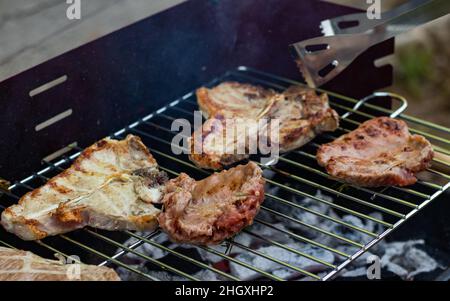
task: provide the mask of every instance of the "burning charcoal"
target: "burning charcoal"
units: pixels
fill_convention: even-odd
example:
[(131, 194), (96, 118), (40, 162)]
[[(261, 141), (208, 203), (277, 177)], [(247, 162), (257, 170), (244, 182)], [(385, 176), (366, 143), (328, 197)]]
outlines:
[[(306, 211), (302, 209), (295, 209), (290, 211), (293, 215), (293, 216), (302, 221), (308, 224), (312, 225), (316, 225), (321, 223), (325, 221), (324, 219), (317, 215)], [(307, 208), (323, 214), (328, 214), (333, 210), (329, 206), (325, 204), (309, 198), (303, 198), (305, 199), (296, 200), (296, 203), (303, 206)], [(318, 198), (323, 199), (327, 201), (332, 202), (332, 198), (323, 195), (318, 190), (315, 196)]]
[[(371, 241), (372, 239), (371, 237), (359, 231), (357, 231), (339, 224), (333, 223), (331, 228), (328, 230), (334, 233), (354, 241), (365, 244)], [(377, 224), (372, 221), (368, 220), (363, 221), (363, 220), (355, 216), (351, 215), (346, 215), (342, 217), (342, 221), (352, 225), (375, 233), (380, 233), (382, 228), (379, 228)], [(377, 215), (372, 214), (375, 218), (383, 219)]]
[(341, 273), (340, 276), (345, 277), (359, 277), (363, 276), (367, 274), (367, 267), (363, 266), (365, 267), (354, 268), (352, 267), (344, 269), (344, 272)]
[(292, 270), (286, 269), (277, 269), (271, 272), (275, 276), (279, 277), (283, 279), (288, 279), (292, 277), (296, 273)]
[[(362, 240), (367, 240), (367, 237), (361, 233), (352, 229), (346, 227), (338, 224), (334, 224), (333, 227), (332, 232), (344, 237), (352, 240), (358, 242), (365, 242), (363, 243), (367, 242)], [(341, 219), (345, 222), (357, 227), (364, 229), (368, 228), (363, 222), (360, 218), (350, 215), (346, 215)]]
[[(250, 229), (254, 233), (266, 238), (272, 240), (282, 243), (288, 243), (293, 242), (288, 236), (284, 234), (279, 231), (263, 225), (258, 223), (253, 224)], [(233, 238), (232, 237), (232, 241), (241, 244), (254, 247), (260, 247), (265, 243), (253, 236), (245, 233), (241, 233)], [(204, 260), (211, 263), (215, 263), (223, 260), (223, 258), (201, 249), (198, 250)], [(209, 247), (221, 253), (225, 253), (227, 249), (227, 243), (225, 242), (218, 246), (211, 246)], [(244, 252), (243, 250), (237, 247), (232, 246), (229, 253), (235, 255)], [(273, 226), (278, 228), (282, 230), (287, 230), (285, 226), (281, 223), (273, 224)]]
[[(253, 233), (257, 234), (267, 239), (273, 240), (282, 243), (294, 242), (289, 237), (289, 236), (277, 230), (259, 223), (255, 223), (249, 230)], [(271, 225), (281, 230), (288, 230), (283, 223), (271, 223)], [(250, 241), (256, 244), (261, 244), (260, 240), (248, 234), (243, 234), (246, 236), (250, 236)], [(236, 237), (237, 241), (244, 243), (241, 239), (242, 234)]]
[[(326, 223), (329, 221), (317, 215), (309, 212), (302, 209), (288, 206), (274, 200), (265, 203), (267, 207), (290, 216), (307, 224), (312, 225), (319, 225), (322, 223)], [(290, 201), (294, 203), (315, 211), (319, 213), (335, 216), (330, 207), (325, 204), (309, 198), (304, 198), (292, 197)], [(311, 229), (302, 225), (285, 219), (281, 217), (277, 217), (278, 221), (290, 228), (300, 230), (306, 237), (314, 238), (320, 235), (317, 231), (311, 231)], [(322, 199), (332, 202), (332, 198), (322, 195), (320, 191), (317, 191), (315, 196)], [(274, 191), (274, 195), (279, 192)]]
[[(222, 259), (223, 261), (223, 257), (219, 256), (207, 251), (200, 248), (197, 248), (197, 250), (204, 261), (210, 263), (216, 263), (221, 261)], [(225, 253), (227, 249), (226, 243), (222, 243), (221, 245), (213, 246), (209, 246), (209, 248), (221, 253)]]
[(218, 275), (218, 274), (209, 270), (202, 270), (194, 275), (195, 278), (206, 281), (222, 281), (227, 280), (222, 276)]
[[(143, 272), (162, 281), (185, 281), (186, 278), (176, 275), (170, 272), (162, 271), (157, 271), (151, 270), (142, 265), (134, 265), (132, 267), (142, 271)], [(192, 275), (192, 276), (198, 279), (208, 281), (216, 281), (227, 280), (223, 277), (209, 270), (202, 270)], [(129, 281), (144, 281), (148, 280), (148, 278), (129, 271), (129, 270), (119, 267), (117, 271), (122, 280)]]
[[(368, 257), (373, 256), (373, 253), (366, 251), (349, 265), (350, 268), (355, 268), (363, 266), (366, 266)], [(347, 254), (354, 254), (360, 250), (359, 248), (351, 246), (343, 245), (336, 247), (336, 249)]]
[[(439, 267), (436, 261), (425, 252), (414, 246), (421, 244), (425, 244), (423, 240), (411, 240), (413, 241), (384, 243), (382, 247), (377, 253), (383, 254), (380, 261), (382, 267), (406, 280), (412, 280), (415, 276), (419, 274), (433, 271)], [(365, 253), (345, 269), (345, 272), (340, 275), (344, 277), (356, 277), (366, 275), (367, 269), (367, 257), (372, 255), (370, 252)], [(351, 250), (353, 247), (348, 248), (338, 247), (340, 251), (354, 253), (356, 250)]]
[[(370, 256), (374, 255), (370, 252), (368, 251), (364, 253), (345, 268), (343, 272), (340, 275), (344, 277), (358, 277), (363, 276), (367, 274), (367, 260)], [(359, 248), (351, 246), (343, 245), (337, 247), (338, 250), (343, 252), (347, 254), (355, 254), (358, 250), (359, 252)]]
[[(271, 223), (275, 223), (279, 222), (279, 218), (277, 218), (277, 216), (265, 210), (260, 210), (257, 216), (257, 218), (258, 218), (267, 222)], [(266, 198), (265, 201), (264, 206), (265, 206), (271, 202), (269, 198)], [(269, 207), (271, 206), (266, 206)], [(285, 222), (284, 224), (286, 224)]]
[[(383, 227), (382, 225), (370, 220), (366, 220), (365, 226), (366, 228), (364, 229), (371, 231), (375, 233), (382, 233), (383, 229)], [(383, 216), (381, 213), (377, 212), (374, 212), (368, 215), (379, 220), (383, 220)]]
[[(148, 244), (143, 244), (143, 245), (137, 248), (136, 251), (140, 253), (156, 259), (162, 258), (163, 257), (167, 255), (167, 252), (164, 251), (159, 248), (153, 246)], [(132, 253), (128, 253), (126, 257), (131, 258), (137, 260), (141, 260), (143, 263), (146, 260), (139, 256)]]
[[(287, 242), (291, 241), (289, 237), (281, 232), (277, 230), (262, 224), (255, 223), (251, 228), (250, 230), (255, 233), (269, 239), (279, 242)], [(281, 230), (288, 230), (285, 225), (284, 223), (271, 223), (272, 226)]]
[[(164, 281), (179, 281), (186, 280), (185, 278), (163, 271), (153, 271), (148, 269), (143, 265), (127, 265), (130, 267), (157, 279)], [(118, 274), (122, 281), (150, 281), (150, 279), (146, 277), (131, 271), (122, 267), (118, 267), (116, 270)]]
[[(131, 267), (162, 281), (180, 281), (187, 280), (183, 277), (164, 271), (155, 271), (147, 269), (144, 265), (128, 265)], [(150, 279), (124, 268), (120, 267), (116, 269), (116, 270), (123, 281), (149, 281)]]
[[(136, 251), (140, 253), (151, 257), (157, 259), (161, 258), (167, 255), (167, 252), (166, 252), (159, 248), (153, 246), (145, 243), (135, 249)], [(127, 254), (123, 256), (126, 261), (144, 263), (145, 261), (146, 260), (139, 256), (132, 253), (127, 253)], [(125, 244), (126, 246), (130, 246), (137, 241), (136, 240), (135, 238), (130, 238)], [(154, 240), (160, 243), (167, 241), (160, 238), (162, 236), (159, 236)], [(145, 237), (145, 233), (137, 233), (137, 235), (144, 237)], [(119, 249), (116, 251), (119, 252), (123, 250)]]
[[(254, 243), (256, 240), (257, 239), (245, 233), (240, 233), (240, 234), (230, 239), (234, 241), (234, 242), (249, 246), (254, 245)], [(233, 252), (236, 252), (235, 248), (233, 248)]]
[(425, 252), (414, 246), (424, 244), (424, 240), (410, 240), (412, 241), (400, 242), (386, 243), (385, 250), (385, 254), (382, 256), (381, 261), (383, 267), (396, 274), (404, 279), (412, 280), (417, 275), (421, 273), (433, 271), (439, 267), (437, 262)]
[[(258, 248), (259, 252), (263, 253), (294, 266), (305, 269), (316, 269), (320, 264), (302, 256), (296, 254), (284, 249), (273, 246)], [(269, 272), (277, 271), (277, 274), (287, 276), (296, 274), (295, 271), (285, 268), (274, 262), (251, 253), (243, 253), (235, 257), (240, 260), (257, 268)], [(313, 256), (320, 259), (331, 263), (334, 262), (334, 256), (331, 252), (305, 244), (298, 244), (289, 243), (287, 246)], [(251, 279), (258, 275), (257, 273), (242, 266), (235, 263), (230, 263), (230, 269), (232, 274), (243, 279)]]
[(185, 281), (186, 279), (186, 278), (163, 271), (153, 271), (149, 270), (151, 271), (147, 271), (148, 274), (162, 281)]
[[(141, 281), (145, 280), (145, 277), (142, 276), (132, 272), (122, 267), (119, 267), (115, 269), (122, 281)], [(135, 269), (139, 269), (142, 267), (139, 265), (131, 265), (129, 264), (128, 266)]]

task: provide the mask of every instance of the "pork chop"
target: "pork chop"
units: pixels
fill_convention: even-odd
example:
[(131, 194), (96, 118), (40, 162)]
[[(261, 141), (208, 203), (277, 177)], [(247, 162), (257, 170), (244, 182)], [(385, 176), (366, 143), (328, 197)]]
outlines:
[(257, 116), (264, 115), (263, 111), (270, 105), (271, 97), (277, 94), (275, 91), (256, 86), (234, 82), (224, 82), (211, 89), (203, 87), (196, 91), (198, 105), (206, 118), (210, 118), (219, 113), (226, 118), (237, 117), (256, 118)]
[[(251, 145), (266, 145), (257, 141), (262, 138), (270, 145), (276, 143), (279, 147), (280, 152), (287, 152), (300, 147), (307, 143), (320, 133), (327, 131), (333, 131), (338, 127), (339, 118), (336, 112), (329, 107), (327, 94), (317, 95), (314, 90), (298, 86), (292, 86), (282, 93), (276, 93), (271, 90), (266, 90), (261, 87), (231, 82), (225, 82), (212, 89), (201, 88), (197, 92), (197, 99), (200, 108), (206, 116), (210, 117), (193, 135), (189, 141), (191, 153), (189, 157), (197, 166), (207, 169), (221, 169), (228, 165), (238, 162), (249, 157)], [(249, 126), (247, 130), (238, 132), (233, 140), (224, 140), (226, 129), (244, 123), (250, 124), (252, 120), (257, 122), (265, 118), (268, 124), (274, 121), (279, 121), (279, 136), (276, 142), (265, 134), (271, 131), (266, 128)], [(194, 143), (201, 146), (194, 149)]]
[(204, 245), (217, 244), (239, 232), (243, 228), (251, 224), (259, 209), (264, 197), (264, 180), (261, 169), (255, 163), (251, 162), (246, 165), (241, 165), (222, 172), (216, 173), (201, 181), (196, 181), (183, 173), (175, 179), (169, 181), (166, 187), (167, 191), (164, 198), (164, 209), (158, 218), (161, 228), (176, 242)]
[(317, 95), (314, 90), (298, 86), (291, 86), (285, 91), (277, 96), (268, 114), (270, 119), (278, 119), (280, 123), (279, 126), (279, 145), (281, 153), (290, 151), (300, 147), (306, 144), (323, 132), (336, 130), (339, 125), (339, 116), (334, 110), (330, 108), (327, 94)]
[(317, 153), (318, 164), (325, 167), (329, 174), (350, 184), (369, 187), (388, 186), (405, 186), (414, 184), (417, 180), (416, 174), (429, 166), (433, 156), (433, 151), (430, 142), (420, 135), (410, 135), (406, 122), (386, 117), (379, 117), (362, 123), (356, 130), (342, 136), (330, 143), (321, 146)]
[(83, 151), (70, 168), (51, 179), (43, 186), (26, 194), (20, 199), (18, 204), (7, 208), (2, 214), (1, 223), (6, 230), (17, 235), (25, 240), (37, 240), (46, 237), (64, 233), (87, 226), (108, 230), (151, 230), (157, 226), (156, 218), (160, 210), (152, 205), (162, 200), (163, 185), (167, 179), (166, 175), (158, 170), (157, 163), (139, 137), (129, 135), (126, 139), (119, 141), (107, 138), (100, 141)]
[(258, 128), (257, 124), (250, 124), (255, 120), (251, 120), (240, 118), (226, 118), (222, 114), (218, 114), (211, 118), (206, 120), (202, 127), (195, 131), (189, 139), (190, 152), (189, 157), (191, 161), (201, 168), (219, 170), (234, 163), (247, 159), (250, 155), (250, 149), (253, 144), (255, 154), (257, 151)]
[(79, 264), (65, 264), (61, 261), (45, 259), (38, 256), (30, 252), (0, 247), (0, 281), (120, 281), (119, 277), (113, 269), (106, 267), (102, 267), (93, 265)]

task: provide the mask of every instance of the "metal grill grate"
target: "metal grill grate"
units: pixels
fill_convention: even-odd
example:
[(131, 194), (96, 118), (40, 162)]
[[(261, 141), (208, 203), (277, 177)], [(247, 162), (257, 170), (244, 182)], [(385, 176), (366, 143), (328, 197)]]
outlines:
[[(248, 235), (266, 245), (274, 246), (285, 252), (308, 259), (316, 265), (314, 270), (301, 268), (234, 239), (225, 242), (223, 248), (199, 247), (202, 251), (206, 252), (255, 272), (258, 277), (276, 280), (286, 280), (278, 275), (251, 265), (233, 256), (233, 250), (250, 253), (294, 272), (290, 277), (305, 277), (318, 280), (329, 280), (354, 260), (419, 211), (450, 186), (449, 163), (441, 157), (450, 155), (450, 129), (435, 125), (401, 113), (407, 107), (405, 102), (396, 112), (368, 103), (371, 98), (360, 101), (322, 90), (330, 95), (330, 105), (342, 116), (341, 127), (334, 133), (321, 135), (304, 147), (283, 155), (275, 166), (261, 165), (267, 178), (266, 199), (262, 207), (262, 213), (255, 220), (255, 225), (244, 230), (240, 235)], [(375, 189), (362, 188), (340, 183), (330, 178), (315, 162), (315, 152), (317, 147), (353, 129), (363, 121), (376, 116), (393, 114), (406, 121), (412, 126), (411, 132), (424, 135), (432, 142), (438, 156), (434, 159), (432, 168), (421, 174), (418, 183), (408, 188), (390, 187)], [(51, 237), (39, 242), (20, 242), (11, 235), (6, 233), (0, 237), (0, 244), (31, 249), (47, 254), (56, 253), (67, 256), (79, 250), (91, 255), (89, 260), (98, 264), (122, 268), (151, 280), (160, 280), (123, 260), (126, 254), (131, 253), (152, 265), (188, 280), (203, 280), (188, 272), (184, 267), (190, 265), (209, 271), (226, 280), (249, 280), (240, 279), (229, 272), (195, 258), (181, 250), (158, 242), (158, 237), (166, 235), (159, 230), (145, 234), (127, 231), (121, 232), (111, 232), (89, 229), (85, 229), (69, 234)], [(172, 138), (175, 134), (169, 128), (175, 118), (184, 118), (193, 123), (193, 111), (198, 109), (194, 92), (192, 92), (110, 136), (117, 138), (123, 138), (130, 133), (140, 136), (149, 148), (163, 170), (174, 176), (183, 171), (198, 179), (208, 176), (209, 172), (196, 167), (188, 160), (186, 155), (173, 156), (170, 148)], [(16, 203), (21, 195), (44, 184), (47, 180), (69, 166), (82, 150), (75, 146), (71, 154), (50, 162), (45, 162), (46, 168), (0, 192), (0, 209)], [(220, 82), (232, 80), (257, 84), (277, 90), (282, 90), (297, 82), (244, 67), (240, 67), (212, 81), (208, 86), (213, 86)], [(307, 246), (333, 253), (335, 260), (329, 262), (310, 254), (302, 248), (293, 248), (264, 235), (265, 228), (275, 231)], [(330, 241), (336, 241), (349, 247), (350, 252), (335, 248), (333, 244), (310, 238), (300, 232), (278, 227), (266, 220), (266, 216), (275, 216), (279, 219), (319, 233)], [(141, 245), (148, 245), (166, 252), (186, 265), (175, 265), (149, 256), (137, 250)], [(293, 210), (300, 210), (340, 227), (341, 231), (330, 231), (306, 220), (301, 220), (289, 213)], [(355, 216), (362, 220), (376, 224), (378, 231), (371, 231), (342, 219), (343, 214)], [(296, 198), (308, 198), (312, 202), (332, 207), (336, 215), (328, 215), (318, 211), (314, 207), (299, 203)], [(361, 239), (357, 240), (345, 236), (345, 228), (359, 233)], [(123, 241), (131, 239), (131, 243), (125, 245)], [(378, 93), (375, 97), (387, 95)], [(402, 98), (388, 94), (397, 99)]]

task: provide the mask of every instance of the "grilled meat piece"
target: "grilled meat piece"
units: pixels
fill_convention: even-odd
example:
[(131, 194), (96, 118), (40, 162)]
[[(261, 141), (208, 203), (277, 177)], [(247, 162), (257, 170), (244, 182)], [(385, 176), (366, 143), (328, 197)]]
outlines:
[(45, 237), (64, 233), (88, 226), (108, 230), (150, 230), (156, 227), (157, 223), (156, 218), (160, 211), (152, 205), (162, 200), (163, 185), (167, 178), (164, 173), (159, 171), (155, 160), (138, 136), (129, 135), (125, 140), (119, 141), (107, 138), (96, 143), (81, 153), (71, 167), (48, 181), (45, 185), (26, 194), (19, 200), (19, 204), (7, 208), (2, 214), (1, 223), (6, 230), (15, 234), (25, 240), (37, 240)]
[(166, 187), (167, 191), (164, 198), (164, 209), (158, 218), (161, 228), (176, 242), (204, 245), (217, 244), (239, 232), (243, 228), (251, 224), (264, 199), (264, 180), (261, 169), (255, 163), (251, 162), (246, 165), (242, 165), (220, 173), (216, 173), (201, 181), (196, 181), (184, 173), (175, 179), (169, 181)]
[[(257, 145), (258, 133), (257, 127), (248, 126), (249, 120), (253, 121), (265, 116), (273, 103), (272, 97), (276, 95), (274, 91), (257, 86), (232, 82), (224, 82), (211, 89), (201, 88), (197, 90), (197, 101), (202, 112), (205, 117), (209, 118), (200, 129), (194, 132), (189, 141), (191, 151), (189, 157), (191, 161), (201, 168), (219, 170), (224, 168), (224, 167), (248, 158), (250, 145)], [(238, 139), (238, 135), (245, 136), (245, 139)], [(231, 136), (227, 131), (232, 132)]]
[(417, 180), (415, 174), (427, 168), (433, 157), (432, 145), (422, 136), (410, 135), (406, 122), (386, 117), (380, 117), (362, 123), (357, 129), (341, 137), (330, 143), (321, 146), (317, 153), (318, 164), (325, 167), (329, 174), (351, 184), (370, 187), (387, 186), (405, 186), (414, 184)]
[(0, 247), (0, 281), (120, 281), (119, 277), (113, 269), (106, 267), (101, 267), (93, 265), (77, 264), (73, 264), (67, 265), (60, 261), (45, 259), (38, 256), (30, 252)]
[[(226, 136), (225, 128), (243, 128), (253, 120), (255, 124), (261, 119), (267, 119), (268, 123), (275, 120), (279, 120), (279, 139), (278, 144), (281, 152), (286, 152), (302, 146), (324, 131), (333, 131), (338, 127), (339, 118), (336, 112), (329, 107), (327, 94), (317, 95), (314, 90), (297, 86), (292, 86), (282, 93), (278, 94), (271, 90), (266, 90), (260, 87), (231, 82), (225, 82), (212, 89), (201, 88), (197, 92), (197, 98), (199, 106), (208, 119), (201, 128), (195, 131), (189, 142), (191, 151), (190, 160), (200, 167), (207, 169), (221, 169), (225, 166), (240, 161), (249, 157), (249, 148), (253, 145), (258, 145), (258, 140), (271, 131), (264, 127), (260, 128), (253, 126), (248, 127), (246, 132), (238, 130), (234, 139), (223, 140)], [(276, 142), (271, 141), (270, 137), (266, 137), (264, 141), (269, 141), (269, 145)], [(202, 147), (197, 147), (194, 152), (194, 142)], [(241, 141), (237, 137), (244, 137)]]
[(224, 167), (248, 158), (250, 153), (249, 148), (253, 145), (256, 153), (258, 134), (258, 127), (249, 125), (253, 120), (238, 118), (226, 118), (222, 115), (218, 114), (206, 121), (189, 139), (190, 152), (189, 157), (191, 161), (201, 168), (219, 170), (224, 168)]
[(219, 113), (226, 118), (239, 117), (237, 116), (248, 118), (256, 118), (261, 115), (264, 115), (264, 111), (270, 104), (271, 97), (277, 94), (273, 90), (265, 89), (261, 87), (247, 84), (243, 84), (235, 82), (224, 82), (211, 89), (203, 88), (198, 89), (196, 93), (199, 106), (206, 118), (211, 118)]
[(288, 152), (304, 145), (323, 132), (336, 130), (339, 125), (339, 117), (337, 113), (329, 107), (328, 98), (327, 94), (317, 95), (314, 90), (298, 86), (291, 86), (285, 91), (277, 96), (272, 107), (268, 113), (269, 119), (278, 119), (280, 122), (279, 144), (280, 152)]

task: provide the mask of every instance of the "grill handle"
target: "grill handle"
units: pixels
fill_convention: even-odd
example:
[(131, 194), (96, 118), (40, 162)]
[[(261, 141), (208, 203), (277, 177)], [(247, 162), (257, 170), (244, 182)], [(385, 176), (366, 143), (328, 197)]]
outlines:
[[(408, 106), (408, 102), (407, 99), (397, 94), (389, 92), (376, 92), (364, 98), (357, 102), (353, 108), (353, 111), (357, 111), (362, 106), (372, 99), (386, 97), (390, 97), (391, 99), (399, 101), (401, 104), (399, 108), (394, 111), (389, 115), (391, 118), (395, 118), (399, 116), (406, 110)], [(346, 113), (340, 118), (344, 119), (347, 118), (352, 114), (355, 112), (350, 111)]]

